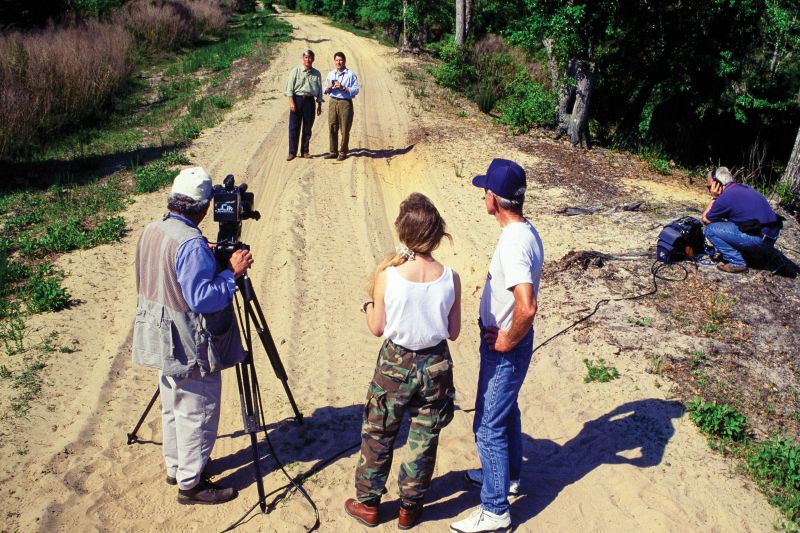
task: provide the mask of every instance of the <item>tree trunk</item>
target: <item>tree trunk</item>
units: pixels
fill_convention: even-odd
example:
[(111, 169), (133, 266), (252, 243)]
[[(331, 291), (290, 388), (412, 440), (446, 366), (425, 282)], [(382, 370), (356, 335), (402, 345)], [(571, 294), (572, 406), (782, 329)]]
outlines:
[(567, 134), (570, 120), (575, 100), (575, 86), (574, 82), (576, 66), (575, 60), (570, 59), (559, 90), (558, 117), (558, 124), (556, 130), (556, 140)]
[(410, 44), (408, 38), (407, 18), (408, 6), (408, 0), (403, 0), (402, 11), (403, 28), (402, 33), (402, 50), (406, 51), (410, 50)]
[(789, 192), (790, 207), (797, 207), (800, 202), (800, 129), (799, 129), (792, 152), (782, 179), (782, 183)]
[(575, 102), (570, 119), (567, 135), (573, 145), (579, 145), (584, 148), (589, 148), (588, 119), (591, 99), (594, 83), (594, 64), (583, 60), (577, 60), (576, 64), (575, 77), (576, 81), (575, 96)]
[(558, 89), (558, 84), (559, 80), (558, 75), (558, 68), (557, 61), (553, 53), (553, 48), (552, 50), (553, 43), (552, 39), (548, 38), (544, 38), (542, 43), (546, 51), (548, 56), (551, 79), (551, 90), (555, 93)]
[(466, 0), (465, 7), (465, 23), (464, 25), (465, 29), (464, 34), (465, 32), (465, 39), (468, 37), (470, 28), (471, 19), (474, 8), (474, 0)]
[(457, 47), (461, 47), (465, 44), (466, 30), (466, 5), (465, 0), (455, 0), (455, 43)]

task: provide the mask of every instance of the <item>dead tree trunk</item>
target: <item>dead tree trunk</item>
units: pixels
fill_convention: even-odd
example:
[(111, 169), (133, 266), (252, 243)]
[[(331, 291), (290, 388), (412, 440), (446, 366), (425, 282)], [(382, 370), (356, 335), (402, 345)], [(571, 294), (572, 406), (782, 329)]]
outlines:
[(458, 48), (464, 46), (466, 37), (466, 4), (465, 0), (455, 0), (455, 43)]
[(800, 129), (799, 129), (792, 152), (782, 179), (782, 183), (789, 192), (791, 207), (795, 208), (799, 206), (800, 202)]
[(571, 59), (568, 63), (566, 71), (559, 90), (559, 97), (557, 113), (558, 113), (558, 124), (556, 130), (556, 140), (567, 134), (571, 116), (575, 101), (575, 79), (576, 61)]
[(575, 78), (576, 82), (575, 93), (575, 101), (569, 123), (567, 134), (570, 141), (575, 145), (579, 145), (584, 148), (589, 148), (588, 120), (591, 98), (594, 85), (594, 64), (583, 60), (576, 61)]

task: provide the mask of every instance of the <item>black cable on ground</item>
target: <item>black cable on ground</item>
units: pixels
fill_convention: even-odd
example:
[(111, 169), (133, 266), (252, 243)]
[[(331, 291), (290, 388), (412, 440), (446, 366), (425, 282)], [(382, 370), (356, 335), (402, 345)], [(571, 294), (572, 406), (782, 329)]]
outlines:
[(687, 279), (689, 273), (685, 265), (681, 264), (677, 264), (683, 271), (683, 276), (678, 278), (670, 278), (660, 274), (660, 271), (669, 266), (668, 264), (655, 261), (651, 266), (650, 270), (652, 275), (653, 288), (649, 291), (635, 296), (614, 298), (603, 299), (597, 302), (592, 312), (586, 315), (550, 337), (534, 348), (533, 352), (535, 352), (556, 338), (570, 330), (595, 315), (601, 306), (608, 303), (616, 301), (637, 300), (656, 294), (658, 290), (658, 280), (669, 281), (683, 281)]
[(334, 460), (348, 452), (360, 446), (360, 441), (336, 452), (318, 463), (308, 471), (300, 474), (293, 478), (287, 473), (272, 444), (267, 431), (260, 391), (256, 376), (255, 381), (260, 414), (260, 420), (266, 441), (275, 462), (288, 481), (285, 485), (275, 489), (260, 499), (252, 506), (236, 521), (221, 532), (225, 533), (231, 531), (246, 521), (247, 517), (260, 505), (266, 502), (267, 497), (283, 491), (268, 507), (267, 514), (274, 508), (280, 500), (287, 497), (292, 490), (296, 490), (302, 494), (313, 510), (315, 515), (315, 523), (305, 531), (311, 532), (317, 530), (321, 525), (318, 508), (312, 498), (302, 486), (303, 482), (320, 471)]

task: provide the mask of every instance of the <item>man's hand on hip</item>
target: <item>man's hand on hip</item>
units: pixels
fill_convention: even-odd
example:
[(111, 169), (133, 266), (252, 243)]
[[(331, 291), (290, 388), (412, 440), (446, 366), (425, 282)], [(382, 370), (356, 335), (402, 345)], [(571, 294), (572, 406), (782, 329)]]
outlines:
[(253, 263), (253, 258), (251, 252), (248, 250), (241, 249), (235, 251), (232, 255), (229, 262), (230, 268), (233, 272), (235, 278), (238, 278), (246, 272)]
[(492, 350), (500, 352), (508, 352), (517, 344), (512, 342), (508, 331), (500, 330), (495, 326), (492, 327), (486, 328), (483, 335), (488, 347)]

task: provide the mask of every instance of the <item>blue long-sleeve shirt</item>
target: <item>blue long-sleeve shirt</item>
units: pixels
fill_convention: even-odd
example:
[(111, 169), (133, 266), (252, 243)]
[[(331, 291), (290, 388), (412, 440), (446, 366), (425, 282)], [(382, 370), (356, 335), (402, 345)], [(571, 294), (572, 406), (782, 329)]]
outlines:
[(337, 88), (332, 89), (329, 93), (332, 98), (345, 99), (351, 99), (357, 95), (360, 90), (356, 74), (348, 68), (344, 68), (342, 72), (340, 72), (336, 69), (332, 70), (326, 77), (325, 87), (329, 86), (333, 80), (337, 81), (343, 86), (347, 88), (348, 92), (343, 91)]
[[(176, 256), (176, 268), (177, 280), (181, 288), (182, 293), (190, 309), (197, 313), (211, 313), (223, 310), (232, 302), (236, 289), (236, 284), (233, 273), (229, 268), (217, 273), (218, 266), (213, 253), (204, 237), (197, 237), (186, 241), (179, 246)], [(180, 220), (193, 227), (197, 227), (194, 223), (182, 216), (170, 212), (169, 217)]]

